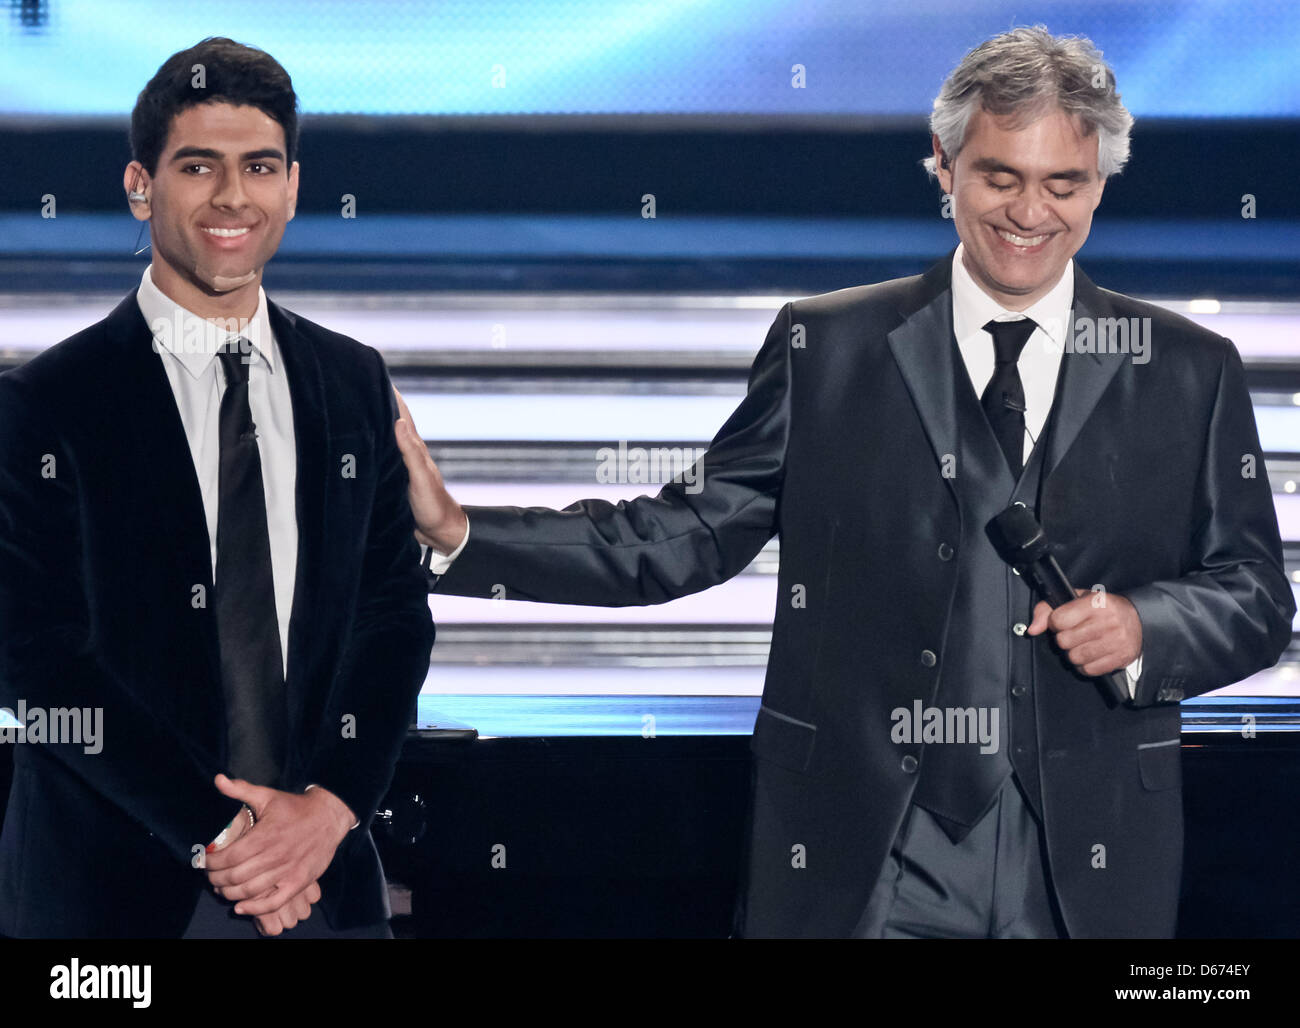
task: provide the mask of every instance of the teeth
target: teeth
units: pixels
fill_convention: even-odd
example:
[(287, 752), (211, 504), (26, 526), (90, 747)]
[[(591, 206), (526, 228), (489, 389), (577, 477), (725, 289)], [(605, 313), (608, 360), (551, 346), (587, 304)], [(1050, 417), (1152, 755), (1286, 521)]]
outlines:
[(203, 228), (204, 232), (225, 238), (231, 238), (241, 236), (249, 232), (249, 227), (234, 229), (212, 228)]
[(1023, 237), (1004, 230), (998, 230), (999, 235), (1003, 238), (1017, 246), (1028, 247), (1037, 245), (1048, 238), (1046, 234), (1033, 237)]

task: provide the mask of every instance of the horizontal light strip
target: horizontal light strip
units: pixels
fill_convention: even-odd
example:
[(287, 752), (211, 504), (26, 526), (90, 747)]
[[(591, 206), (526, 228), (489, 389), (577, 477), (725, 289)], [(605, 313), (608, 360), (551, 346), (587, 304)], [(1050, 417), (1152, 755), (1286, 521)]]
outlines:
[[(733, 351), (746, 356), (756, 354), (772, 321), (784, 300), (764, 297), (764, 306), (702, 309), (665, 300), (663, 310), (581, 309), (520, 310), (516, 309), (449, 310), (437, 308), (410, 309), (396, 300), (386, 309), (383, 295), (376, 297), (357, 296), (355, 306), (341, 309), (323, 302), (318, 311), (307, 297), (301, 305), (290, 307), (295, 313), (394, 356), (413, 352), (478, 351), (500, 354), (545, 350), (635, 353), (642, 351)], [(28, 306), (4, 306), (0, 296), (0, 349), (36, 353), (104, 318), (122, 299), (105, 296), (90, 300)]]
[(761, 694), (765, 672), (762, 667), (661, 668), (514, 667), (432, 665), (421, 694), (484, 695), (743, 695), (756, 696)]
[[(604, 446), (621, 440), (710, 441), (743, 399), (743, 386), (738, 383), (734, 395), (635, 395), (602, 393), (437, 393), (413, 389), (402, 391), (422, 438), (435, 442), (551, 441), (591, 442)], [(1300, 449), (1300, 406), (1254, 406), (1262, 446), (1265, 452), (1293, 452)]]
[(773, 575), (741, 575), (704, 591), (656, 605), (615, 607), (592, 607), (522, 601), (504, 600), (453, 596), (435, 592), (430, 594), (429, 603), (435, 623), (504, 624), (515, 623), (573, 623), (642, 625), (648, 623), (771, 625), (775, 616), (777, 580)]
[[(526, 695), (531, 696), (726, 696), (761, 696), (765, 673), (763, 668), (615, 668), (561, 667), (509, 668), (442, 665), (431, 668), (422, 689), (422, 697), (483, 695), (488, 696)], [(1300, 694), (1300, 670), (1293, 664), (1263, 671), (1235, 685), (1211, 692), (1204, 696), (1294, 696)], [(444, 712), (474, 725), (474, 718), (462, 707)], [(641, 713), (634, 710), (639, 731)], [(426, 701), (437, 710), (437, 700)]]
[(544, 507), (554, 509), (561, 509), (580, 499), (600, 499), (613, 503), (643, 495), (653, 495), (658, 493), (660, 486), (631, 484), (611, 485), (569, 483), (556, 485), (536, 482), (512, 483), (469, 483), (459, 487), (453, 482), (448, 487), (458, 502), (466, 505), (491, 506)]
[[(569, 297), (567, 307), (555, 307), (552, 296), (536, 297), (537, 310), (525, 307), (529, 297), (512, 296), (497, 308), (467, 306), (463, 295), (442, 299), (436, 294), (423, 295), (424, 307), (412, 306), (406, 297), (383, 294), (350, 294), (344, 298), (308, 294), (285, 298), (286, 306), (305, 317), (372, 346), (393, 357), (417, 352), (482, 351), (499, 354), (543, 350), (636, 354), (643, 351), (728, 352), (751, 356), (757, 352), (771, 323), (784, 301), (781, 297), (742, 298), (747, 302), (719, 307), (717, 297), (656, 296), (660, 309), (646, 310), (643, 296), (627, 297), (621, 310), (619, 296)], [(19, 296), (8, 304), (0, 293), (0, 351), (36, 353), (105, 317), (122, 299), (117, 296), (64, 296), (56, 302)], [(1300, 358), (1300, 312), (1238, 312), (1227, 302), (1222, 313), (1191, 315), (1191, 319), (1232, 340), (1245, 359), (1279, 360)], [(1169, 300), (1164, 305), (1187, 311), (1189, 300)], [(1156, 338), (1151, 359), (1157, 359), (1159, 342)]]
[(1254, 404), (1254, 412), (1262, 448), (1266, 453), (1293, 452), (1300, 451), (1300, 405), (1285, 407)]
[(1275, 493), (1273, 497), (1279, 524), (1281, 537), (1284, 542), (1291, 542), (1300, 541), (1300, 494), (1279, 494)]
[(514, 440), (559, 441), (592, 441), (602, 445), (637, 439), (692, 442), (712, 439), (740, 402), (741, 396), (637, 396), (598, 394), (434, 394), (411, 391), (402, 393), (423, 439), (435, 441), (491, 441)]
[(538, 312), (500, 311), (330, 311), (304, 315), (344, 334), (369, 342), (384, 352), (480, 350), (504, 353), (543, 350), (634, 353), (638, 351), (733, 351), (750, 355), (756, 353), (781, 305), (777, 303), (769, 309), (739, 309), (708, 311), (671, 308), (658, 313), (644, 310), (626, 312), (576, 309)]
[[(1224, 312), (1213, 314), (1187, 314), (1191, 320), (1232, 341), (1243, 358), (1280, 360), (1300, 356), (1300, 318), (1293, 314), (1248, 314)], [(1152, 359), (1157, 351), (1153, 348)]]
[(727, 695), (714, 693), (706, 695), (597, 695), (481, 695), (425, 694), (419, 698), (417, 715), (420, 728), (467, 725), (477, 729), (480, 738), (521, 736), (636, 736), (648, 740), (671, 736), (751, 735), (759, 704), (757, 694)]

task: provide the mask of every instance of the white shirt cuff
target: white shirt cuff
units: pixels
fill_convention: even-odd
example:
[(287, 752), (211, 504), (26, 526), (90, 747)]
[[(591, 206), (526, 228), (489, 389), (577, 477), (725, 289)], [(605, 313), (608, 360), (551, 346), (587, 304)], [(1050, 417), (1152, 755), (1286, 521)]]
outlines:
[(1129, 665), (1125, 669), (1130, 698), (1134, 698), (1136, 691), (1136, 684), (1141, 675), (1142, 660), (1142, 656), (1141, 654)]
[(421, 544), (421, 563), (429, 569), (434, 575), (443, 575), (449, 570), (453, 562), (461, 553), (468, 541), (470, 532), (468, 516), (465, 533), (460, 543), (451, 553), (444, 555), (431, 547)]

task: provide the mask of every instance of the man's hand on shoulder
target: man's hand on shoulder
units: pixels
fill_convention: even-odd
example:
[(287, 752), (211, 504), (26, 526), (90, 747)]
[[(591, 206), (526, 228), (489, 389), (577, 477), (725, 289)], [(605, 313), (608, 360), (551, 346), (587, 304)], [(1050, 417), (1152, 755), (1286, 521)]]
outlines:
[(1076, 589), (1077, 599), (1053, 609), (1043, 601), (1035, 606), (1033, 621), (1026, 631), (1034, 637), (1051, 628), (1056, 643), (1084, 675), (1097, 677), (1128, 666), (1142, 653), (1142, 624), (1134, 605), (1122, 595)]
[(415, 428), (413, 420), (401, 394), (394, 388), (401, 416), (395, 423), (396, 440), (408, 473), (408, 497), (416, 525), (415, 535), (418, 541), (444, 555), (452, 553), (465, 537), (468, 523), (465, 513), (446, 489), (440, 472)]
[(338, 846), (356, 821), (351, 810), (336, 795), (318, 786), (300, 795), (217, 776), (215, 785), (224, 794), (244, 801), (253, 811), (258, 822), (232, 842), (206, 857), (207, 876), (214, 889), (224, 898), (237, 901), (235, 913), (259, 917), (278, 912), (280, 919), (301, 920), (320, 895), (316, 882), (329, 865)]

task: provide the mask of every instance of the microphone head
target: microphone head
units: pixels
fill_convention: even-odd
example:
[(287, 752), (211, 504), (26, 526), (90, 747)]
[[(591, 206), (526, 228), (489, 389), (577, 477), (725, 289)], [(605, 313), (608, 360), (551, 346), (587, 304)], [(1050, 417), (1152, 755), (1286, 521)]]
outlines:
[(1050, 545), (1041, 526), (1032, 512), (1023, 504), (1015, 504), (991, 519), (986, 528), (986, 533), (1001, 558), (1013, 566), (1024, 566), (1050, 554)]

